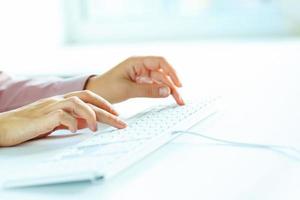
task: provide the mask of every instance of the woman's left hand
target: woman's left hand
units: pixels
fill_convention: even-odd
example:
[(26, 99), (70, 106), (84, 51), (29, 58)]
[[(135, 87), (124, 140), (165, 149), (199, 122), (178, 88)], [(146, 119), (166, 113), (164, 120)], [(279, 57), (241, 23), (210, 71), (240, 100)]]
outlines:
[(109, 71), (102, 75), (91, 77), (87, 84), (86, 89), (90, 90), (103, 97), (110, 102), (113, 103), (121, 102), (130, 98), (139, 97), (150, 97), (155, 98), (166, 97), (171, 94), (179, 105), (184, 105), (184, 102), (177, 89), (177, 88), (183, 86), (182, 85), (174, 69), (163, 57), (148, 56), (146, 57), (130, 57)]

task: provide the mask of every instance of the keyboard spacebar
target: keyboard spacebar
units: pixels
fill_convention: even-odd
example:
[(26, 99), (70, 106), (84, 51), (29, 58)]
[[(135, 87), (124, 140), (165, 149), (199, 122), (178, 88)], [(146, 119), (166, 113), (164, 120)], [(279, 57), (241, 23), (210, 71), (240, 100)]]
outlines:
[(19, 187), (40, 185), (69, 182), (72, 181), (88, 181), (99, 180), (105, 178), (101, 172), (100, 163), (94, 160), (96, 158), (83, 158), (81, 159), (75, 159), (65, 160), (46, 162), (42, 164), (39, 164), (34, 167), (31, 166), (30, 169), (26, 169), (21, 173), (15, 174), (11, 176), (9, 180), (8, 180), (2, 185), (5, 187)]

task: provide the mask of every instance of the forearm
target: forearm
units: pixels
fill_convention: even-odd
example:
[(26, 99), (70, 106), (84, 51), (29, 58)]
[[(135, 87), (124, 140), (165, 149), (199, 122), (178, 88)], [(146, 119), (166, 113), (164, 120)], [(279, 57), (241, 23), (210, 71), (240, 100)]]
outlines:
[[(34, 79), (18, 80), (14, 80), (11, 78), (6, 76), (5, 80), (0, 81), (0, 112), (2, 112), (18, 108), (43, 98), (52, 97), (50, 96), (61, 95), (67, 93), (84, 89), (87, 80), (88, 80), (89, 76), (85, 76), (66, 79), (57, 78), (47, 79), (48, 80), (42, 79)], [(2, 76), (3, 79), (3, 73)]]

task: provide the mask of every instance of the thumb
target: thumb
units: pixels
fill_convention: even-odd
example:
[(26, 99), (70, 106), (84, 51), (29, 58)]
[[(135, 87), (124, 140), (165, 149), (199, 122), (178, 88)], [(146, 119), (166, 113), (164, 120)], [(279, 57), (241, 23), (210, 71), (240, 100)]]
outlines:
[(156, 98), (167, 97), (169, 96), (171, 92), (170, 88), (164, 85), (154, 84), (134, 84), (134, 85), (132, 88), (132, 97), (149, 97)]

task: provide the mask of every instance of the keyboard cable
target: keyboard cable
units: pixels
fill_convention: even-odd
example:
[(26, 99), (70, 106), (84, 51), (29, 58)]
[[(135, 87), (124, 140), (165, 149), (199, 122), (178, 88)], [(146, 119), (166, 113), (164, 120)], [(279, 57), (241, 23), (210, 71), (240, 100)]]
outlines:
[(228, 140), (205, 135), (197, 132), (189, 131), (183, 131), (177, 130), (179, 131), (173, 131), (172, 134), (188, 134), (201, 137), (202, 138), (212, 141), (219, 142), (216, 144), (221, 145), (226, 145), (244, 148), (249, 148), (262, 149), (269, 150), (287, 157), (290, 159), (300, 162), (300, 150), (294, 147), (290, 146), (279, 145), (267, 144), (250, 143), (233, 141), (232, 140)]

